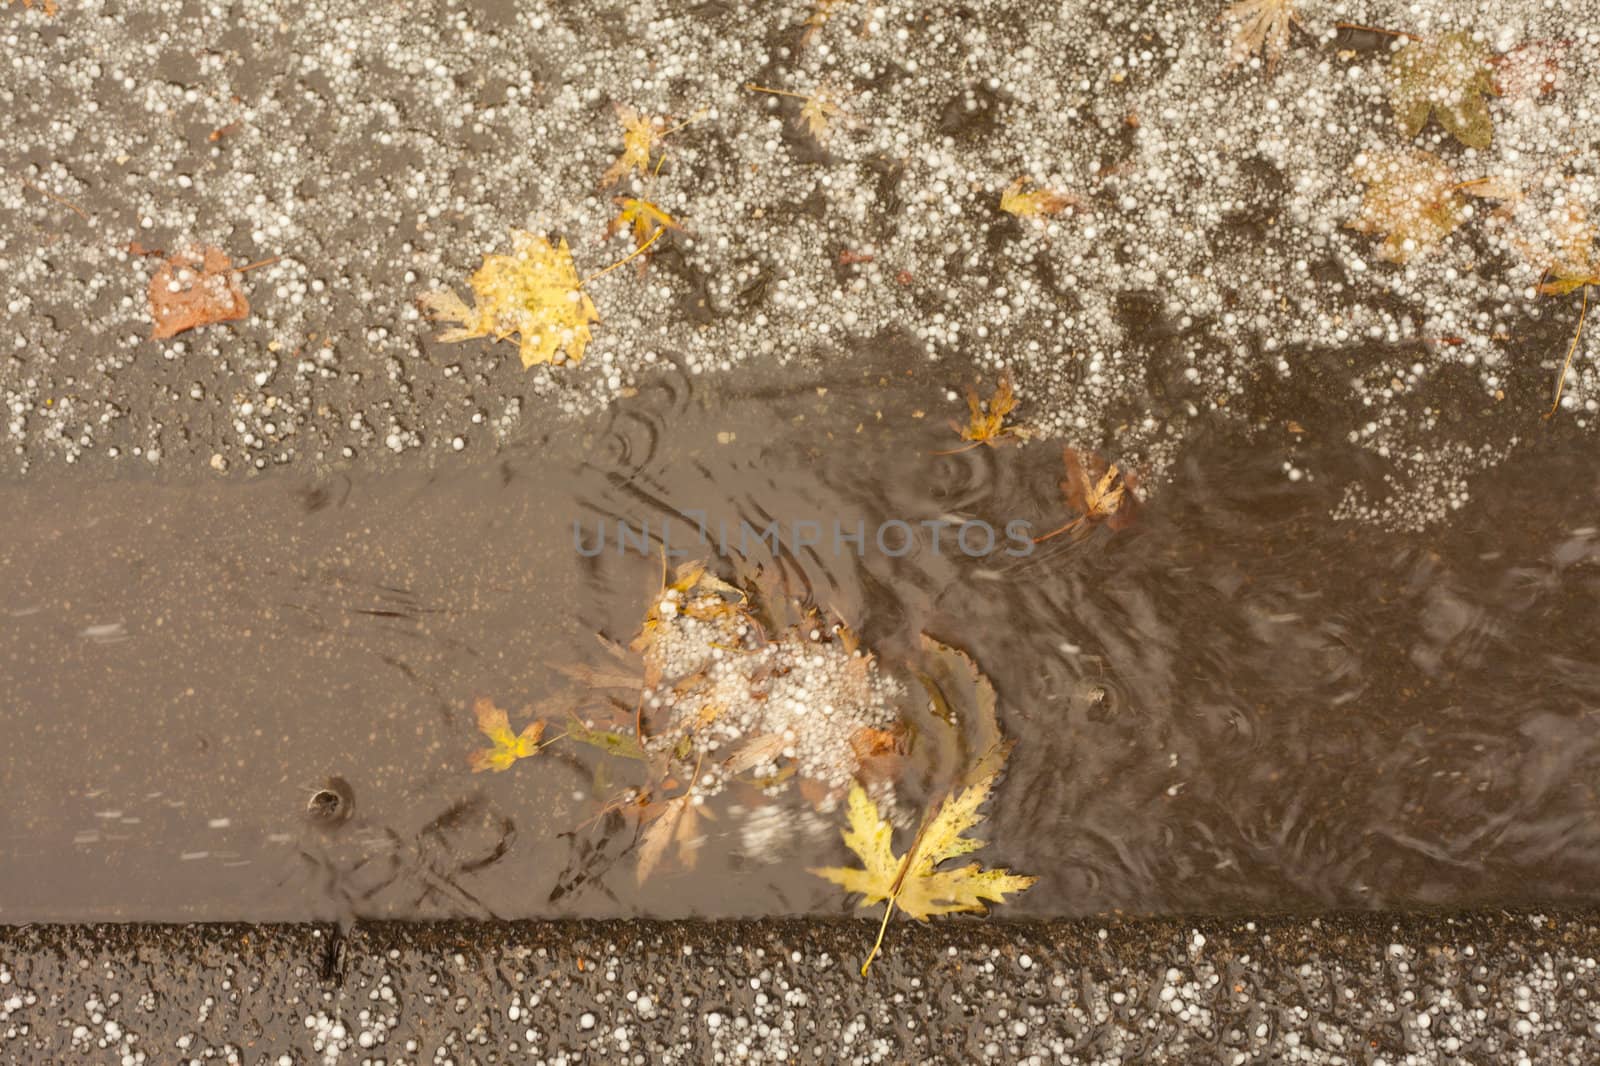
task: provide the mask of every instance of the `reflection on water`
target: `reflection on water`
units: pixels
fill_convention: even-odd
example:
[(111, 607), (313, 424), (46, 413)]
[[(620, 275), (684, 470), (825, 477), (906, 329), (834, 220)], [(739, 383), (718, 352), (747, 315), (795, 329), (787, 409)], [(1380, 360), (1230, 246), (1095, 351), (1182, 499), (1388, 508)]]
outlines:
[[(1317, 479), (1289, 482), (1275, 449), (1220, 436), (1191, 441), (1175, 478), (1128, 528), (1052, 539), (1027, 556), (969, 556), (933, 539), (938, 519), (1054, 528), (1065, 518), (1059, 442), (938, 454), (952, 444), (943, 392), (910, 377), (842, 374), (797, 388), (737, 396), (705, 395), (674, 374), (645, 387), (597, 426), (558, 428), (496, 457), (431, 473), (175, 485), (124, 482), (65, 490), (33, 481), (0, 488), (9, 522), (0, 553), (0, 679), (9, 741), (0, 757), (10, 801), (0, 824), (0, 919), (758, 914), (840, 910), (842, 896), (803, 867), (841, 859), (837, 814), (816, 814), (796, 795), (767, 810), (731, 798), (706, 827), (698, 868), (635, 884), (636, 820), (608, 802), (629, 775), (593, 750), (560, 744), (502, 774), (469, 775), (475, 696), (521, 713), (573, 686), (557, 665), (597, 661), (596, 633), (626, 644), (662, 579), (658, 555), (574, 550), (573, 522), (719, 528), (906, 522), (919, 539), (904, 555), (823, 542), (758, 560), (781, 566), (790, 588), (849, 620), (887, 665), (911, 661), (921, 632), (968, 651), (999, 688), (1004, 729), (1018, 742), (984, 832), (986, 859), (1042, 878), (1002, 914), (1595, 900), (1600, 848), (1595, 792), (1600, 696), (1600, 497), (1593, 465), (1578, 447), (1552, 444), (1474, 481), (1474, 500), (1441, 532), (1406, 536), (1328, 521), (1342, 483), (1364, 474), (1331, 430), (1298, 453)], [(914, 752), (908, 796), (926, 791), (926, 754)]]

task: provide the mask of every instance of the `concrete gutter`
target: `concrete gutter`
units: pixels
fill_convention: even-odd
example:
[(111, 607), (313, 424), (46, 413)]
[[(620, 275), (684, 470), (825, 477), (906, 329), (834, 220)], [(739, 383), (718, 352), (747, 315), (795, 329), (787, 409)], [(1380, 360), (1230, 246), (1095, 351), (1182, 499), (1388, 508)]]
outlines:
[(5, 1062), (452, 1063), (528, 1062), (1173, 1063), (1592, 1063), (1600, 1043), (1600, 914), (1585, 912), (1434, 915), (1344, 914), (1315, 918), (894, 924), (868, 979), (858, 974), (874, 923), (817, 921), (362, 924), (347, 932), (312, 925), (30, 926), (0, 930), (0, 1056)]

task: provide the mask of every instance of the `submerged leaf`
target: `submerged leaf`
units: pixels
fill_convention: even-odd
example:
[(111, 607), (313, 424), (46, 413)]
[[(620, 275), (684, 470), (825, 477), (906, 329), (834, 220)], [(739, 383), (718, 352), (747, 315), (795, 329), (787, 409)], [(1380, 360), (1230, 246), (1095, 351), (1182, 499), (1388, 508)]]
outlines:
[(154, 325), (152, 339), (164, 339), (197, 327), (247, 317), (251, 308), (238, 280), (238, 273), (227, 254), (217, 248), (208, 246), (178, 252), (166, 260), (151, 278), (148, 293)]
[(574, 716), (569, 721), (565, 733), (567, 739), (599, 749), (606, 754), (643, 761), (647, 758), (635, 738), (617, 732), (593, 728)]
[(1428, 250), (1452, 233), (1465, 218), (1465, 202), (1450, 167), (1432, 153), (1413, 149), (1395, 152), (1383, 151), (1361, 153), (1352, 167), (1350, 175), (1367, 186), (1360, 211), (1346, 226), (1359, 232), (1386, 236), (1378, 255), (1389, 261), (1404, 264), (1418, 253)]
[(579, 362), (591, 335), (588, 324), (600, 320), (596, 308), (583, 290), (566, 240), (552, 245), (544, 236), (513, 229), (513, 255), (489, 255), (469, 280), (476, 304), (470, 307), (451, 289), (439, 289), (424, 295), (419, 302), (435, 319), (460, 323), (459, 327), (447, 330), (438, 338), (447, 343), (488, 336), (498, 341), (518, 332), (521, 336), (519, 351), (524, 368), (555, 361), (559, 351), (567, 362)]
[(1042, 187), (1029, 191), (1023, 191), (1032, 181), (1026, 177), (1018, 177), (1003, 191), (999, 205), (1001, 210), (1018, 217), (1036, 219), (1060, 213), (1070, 208), (1083, 207), (1083, 201), (1077, 196)]
[(506, 711), (497, 707), (487, 698), (479, 698), (474, 705), (478, 728), (492, 743), (492, 747), (474, 751), (468, 758), (474, 773), (490, 770), (501, 772), (508, 770), (517, 760), (537, 754), (545, 723), (542, 719), (534, 721), (525, 727), (520, 734), (512, 732)]
[(1390, 97), (1397, 118), (1407, 137), (1417, 136), (1432, 114), (1451, 135), (1468, 147), (1487, 148), (1492, 141), (1493, 125), (1486, 98), (1496, 92), (1489, 50), (1462, 30), (1431, 41), (1411, 41), (1393, 59), (1390, 76)]

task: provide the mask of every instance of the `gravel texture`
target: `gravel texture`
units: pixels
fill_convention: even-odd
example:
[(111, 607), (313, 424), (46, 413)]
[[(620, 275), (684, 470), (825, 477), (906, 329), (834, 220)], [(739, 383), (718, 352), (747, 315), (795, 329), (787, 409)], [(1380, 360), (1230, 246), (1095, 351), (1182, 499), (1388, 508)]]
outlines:
[(11, 1063), (581, 1063), (842, 1062), (855, 1063), (1197, 1063), (1456, 1064), (1593, 1062), (1600, 1033), (1600, 920), (1585, 914), (1488, 913), (1452, 916), (1334, 915), (1316, 919), (894, 924), (868, 979), (856, 971), (874, 930), (869, 922), (414, 924), (361, 925), (342, 937), (331, 926), (14, 926), (0, 933), (0, 1057)]

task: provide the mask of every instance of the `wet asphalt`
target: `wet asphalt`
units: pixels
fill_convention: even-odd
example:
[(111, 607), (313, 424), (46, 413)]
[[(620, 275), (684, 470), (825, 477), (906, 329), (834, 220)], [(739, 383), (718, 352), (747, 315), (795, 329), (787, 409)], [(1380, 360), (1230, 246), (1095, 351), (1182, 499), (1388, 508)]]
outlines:
[(314, 925), (34, 926), (0, 930), (0, 1059), (7, 1063), (777, 1063), (1528, 1063), (1593, 1063), (1600, 1034), (1600, 913), (1586, 912), (1394, 916), (1368, 913), (1305, 919), (894, 923), (867, 979), (857, 972), (876, 927), (868, 921), (462, 923), (358, 925), (349, 931)]

